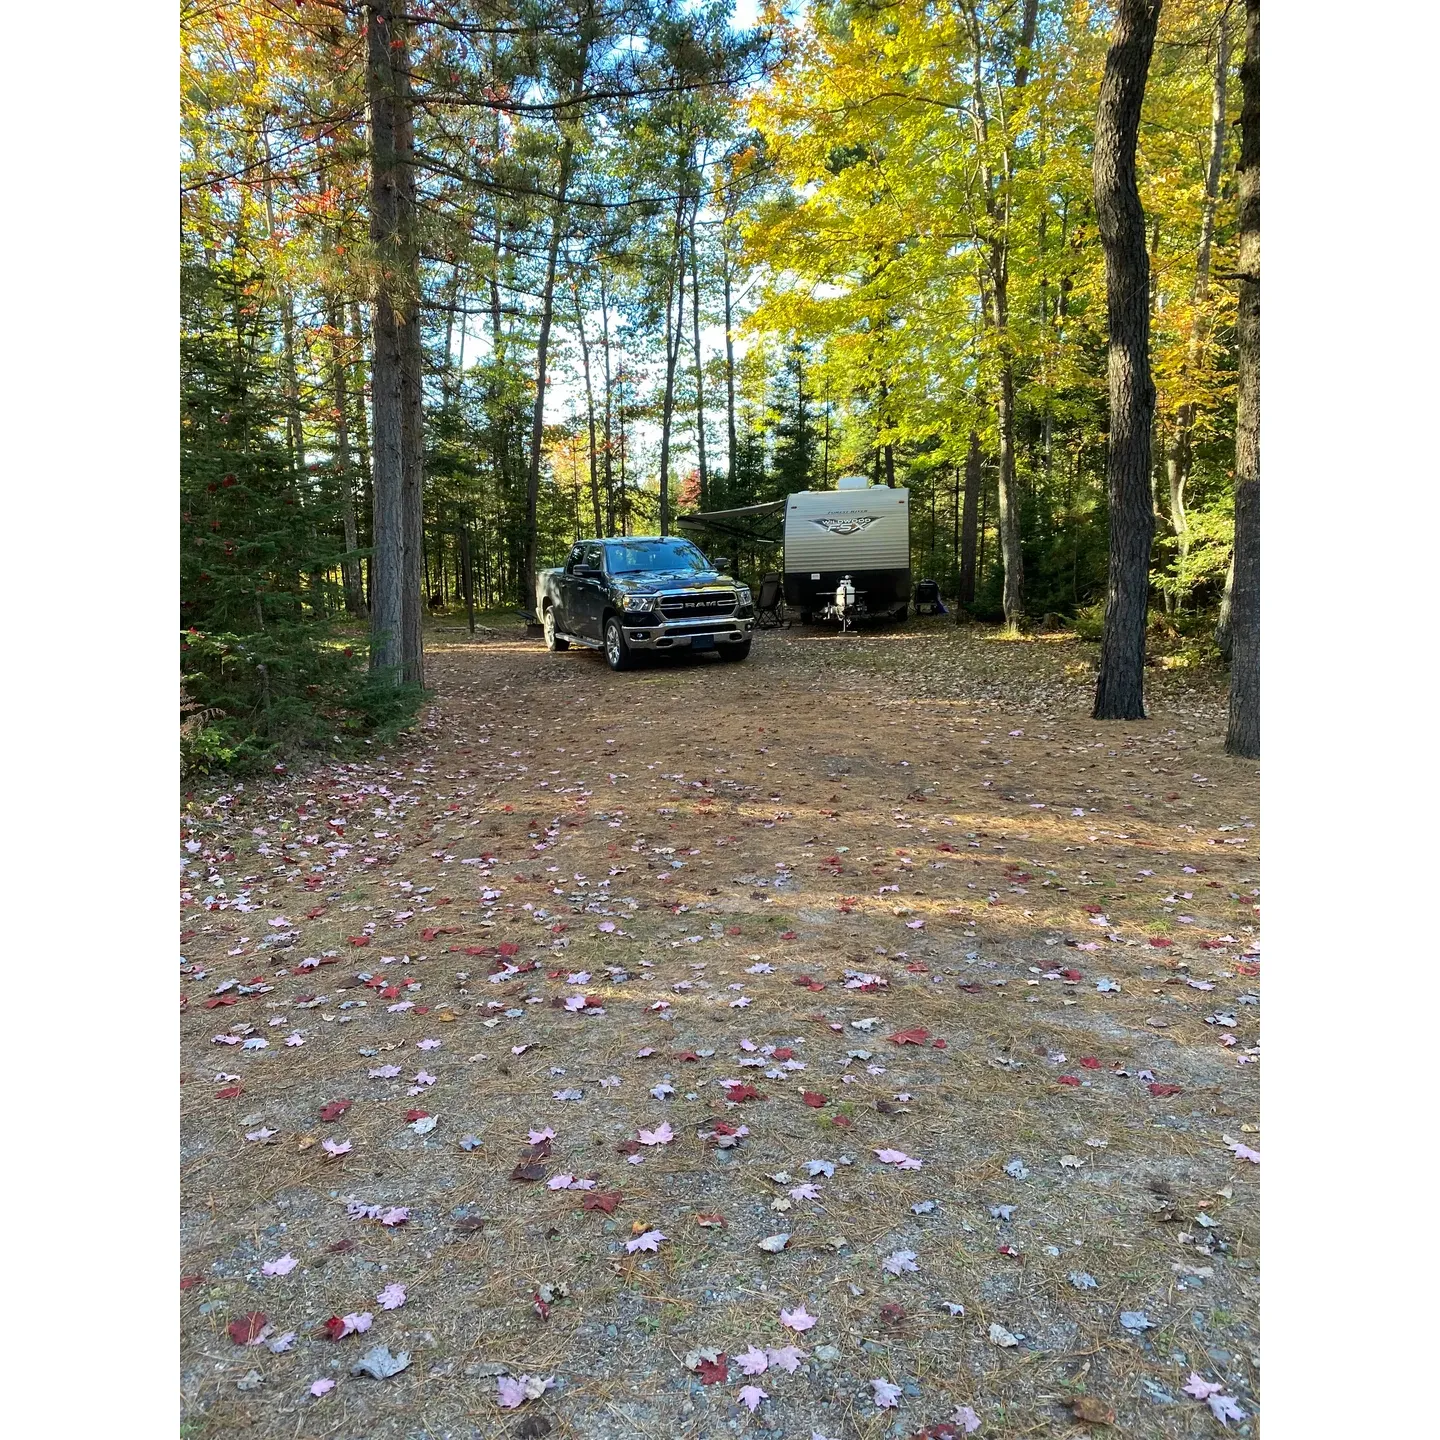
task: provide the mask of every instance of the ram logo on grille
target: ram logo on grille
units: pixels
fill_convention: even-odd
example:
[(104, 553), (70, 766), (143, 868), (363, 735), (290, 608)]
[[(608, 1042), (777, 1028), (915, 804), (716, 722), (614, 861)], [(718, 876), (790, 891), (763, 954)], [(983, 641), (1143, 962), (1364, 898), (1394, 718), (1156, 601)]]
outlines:
[(859, 533), (878, 521), (881, 517), (872, 515), (838, 518), (815, 518), (811, 522), (834, 535), (846, 537)]

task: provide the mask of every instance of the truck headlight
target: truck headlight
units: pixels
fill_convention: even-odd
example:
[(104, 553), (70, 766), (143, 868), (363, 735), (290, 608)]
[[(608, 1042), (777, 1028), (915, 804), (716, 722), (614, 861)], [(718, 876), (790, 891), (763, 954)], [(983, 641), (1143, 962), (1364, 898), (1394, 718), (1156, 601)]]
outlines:
[(648, 611), (654, 607), (655, 597), (651, 595), (637, 594), (625, 594), (622, 599), (623, 608), (628, 612), (635, 611)]
[(736, 596), (738, 605), (742, 607), (749, 607), (752, 603), (752, 594), (750, 588), (746, 585), (741, 584), (736, 586)]

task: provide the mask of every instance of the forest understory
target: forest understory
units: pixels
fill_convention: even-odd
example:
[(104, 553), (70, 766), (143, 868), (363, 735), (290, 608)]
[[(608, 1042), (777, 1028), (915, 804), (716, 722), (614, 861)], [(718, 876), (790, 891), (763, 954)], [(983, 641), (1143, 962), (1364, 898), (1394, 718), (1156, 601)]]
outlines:
[(1200, 666), (1147, 672), (1147, 721), (1092, 721), (1095, 647), (1063, 633), (1009, 641), (991, 628), (918, 620), (849, 637), (808, 629), (760, 632), (747, 664), (696, 657), (613, 675), (593, 652), (547, 653), (517, 625), (427, 632), (429, 702), (412, 734), (371, 756), (190, 791), (182, 815), (182, 1436), (458, 1440), (462, 1437), (820, 1437), (1251, 1434), (1258, 1397), (1258, 766), (1224, 754), (1225, 674)]

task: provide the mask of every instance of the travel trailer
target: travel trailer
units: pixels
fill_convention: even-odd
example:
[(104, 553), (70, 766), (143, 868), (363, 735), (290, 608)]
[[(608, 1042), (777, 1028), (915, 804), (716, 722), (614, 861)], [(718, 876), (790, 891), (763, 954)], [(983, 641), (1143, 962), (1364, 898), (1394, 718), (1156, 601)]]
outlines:
[(909, 507), (909, 489), (872, 485), (862, 476), (845, 476), (834, 491), (805, 491), (789, 495), (784, 503), (784, 592), (787, 609), (798, 612), (803, 623), (829, 614), (837, 603), (837, 589), (844, 581), (855, 591), (845, 607), (856, 617), (904, 618), (911, 594)]

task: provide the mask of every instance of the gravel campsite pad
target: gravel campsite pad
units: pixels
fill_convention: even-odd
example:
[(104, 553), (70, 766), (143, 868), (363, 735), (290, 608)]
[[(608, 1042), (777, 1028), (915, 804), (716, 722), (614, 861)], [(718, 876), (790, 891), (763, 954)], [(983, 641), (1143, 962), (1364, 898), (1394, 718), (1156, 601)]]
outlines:
[(760, 634), (748, 663), (666, 662), (617, 676), (593, 653), (548, 654), (514, 629), (433, 632), (426, 657), (434, 698), (412, 736), (364, 759), (195, 789), (182, 814), (182, 1435), (194, 1437), (792, 1437), (1252, 1434), (1258, 1391), (1258, 829), (1256, 766), (1223, 755), (1224, 675), (1155, 668), (1146, 722), (1091, 721), (1094, 647), (1061, 635), (1018, 641), (937, 620), (847, 637), (798, 629)]

